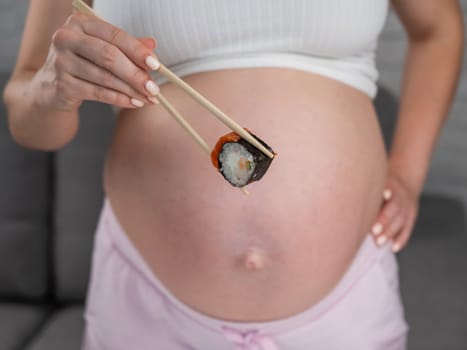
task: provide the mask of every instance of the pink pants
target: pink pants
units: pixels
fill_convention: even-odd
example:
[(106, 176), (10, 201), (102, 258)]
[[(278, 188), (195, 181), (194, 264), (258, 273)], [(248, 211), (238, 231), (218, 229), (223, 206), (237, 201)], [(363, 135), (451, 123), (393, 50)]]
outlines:
[(351, 265), (336, 287), (317, 304), (301, 313), (288, 318), (258, 323), (228, 322), (202, 314), (189, 307), (173, 296), (151, 271), (121, 228), (108, 200), (106, 197), (97, 228), (92, 265), (92, 274), (88, 294), (85, 315), (86, 324), (83, 350), (236, 350), (344, 350), (401, 350), (406, 348), (406, 336), (408, 328), (404, 318), (399, 292), (396, 260), (388, 245), (378, 249), (369, 235), (365, 240)]

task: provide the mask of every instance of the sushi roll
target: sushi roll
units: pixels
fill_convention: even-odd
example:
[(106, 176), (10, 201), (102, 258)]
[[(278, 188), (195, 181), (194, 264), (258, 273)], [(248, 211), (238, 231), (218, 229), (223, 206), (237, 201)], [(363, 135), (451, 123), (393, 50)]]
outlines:
[[(236, 132), (232, 132), (221, 137), (216, 144), (211, 154), (211, 159), (213, 164), (230, 184), (236, 187), (243, 187), (250, 183), (261, 179), (268, 169), (273, 159), (270, 158), (261, 151), (242, 138)], [(254, 134), (250, 133), (253, 137), (272, 153), (275, 155), (274, 151), (263, 141)]]

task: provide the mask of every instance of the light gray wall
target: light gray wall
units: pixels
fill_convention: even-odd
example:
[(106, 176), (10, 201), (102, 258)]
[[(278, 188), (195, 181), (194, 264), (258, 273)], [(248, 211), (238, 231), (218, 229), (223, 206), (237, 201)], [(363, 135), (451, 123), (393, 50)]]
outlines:
[[(463, 197), (467, 203), (467, 109), (467, 66), (464, 62), (463, 72), (457, 96), (448, 120), (443, 130), (433, 158), (425, 189), (426, 191), (446, 193)], [(381, 37), (377, 58), (377, 64), (380, 71), (380, 82), (387, 86), (398, 95), (404, 54), (406, 47), (406, 40), (404, 32), (396, 16), (391, 11)], [(9, 71), (13, 65), (21, 37), (24, 20), (29, 0), (0, 0), (0, 71)], [(464, 10), (464, 18), (467, 18), (467, 0), (460, 0)]]

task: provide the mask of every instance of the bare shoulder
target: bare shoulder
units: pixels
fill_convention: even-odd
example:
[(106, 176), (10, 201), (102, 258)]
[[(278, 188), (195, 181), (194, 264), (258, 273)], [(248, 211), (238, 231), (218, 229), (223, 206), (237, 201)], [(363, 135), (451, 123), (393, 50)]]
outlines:
[(392, 6), (409, 34), (415, 37), (420, 37), (425, 36), (438, 29), (443, 27), (455, 25), (462, 25), (463, 21), (463, 12), (460, 4), (458, 0), (408, 0), (391, 0)]

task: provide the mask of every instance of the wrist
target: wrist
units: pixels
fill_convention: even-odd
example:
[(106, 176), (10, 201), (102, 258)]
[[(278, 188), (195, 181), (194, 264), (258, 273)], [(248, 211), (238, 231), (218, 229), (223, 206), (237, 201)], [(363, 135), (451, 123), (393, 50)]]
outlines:
[(414, 196), (419, 197), (423, 189), (425, 178), (425, 174), (426, 172), (424, 167), (418, 164), (412, 163), (408, 164), (400, 160), (390, 157), (388, 165), (388, 175), (394, 177), (406, 187)]
[(11, 89), (13, 90), (8, 109), (10, 130), (13, 137), (17, 143), (27, 148), (43, 150), (54, 150), (58, 149), (71, 140), (77, 129), (78, 125), (78, 110), (64, 111), (57, 108), (54, 104), (54, 96), (51, 88), (41, 75), (32, 72), (24, 74), (13, 83)]
[(48, 69), (47, 66), (43, 66), (34, 74), (28, 87), (28, 92), (29, 96), (32, 96), (32, 104), (36, 109), (50, 113), (59, 113), (57, 114), (69, 113), (73, 114), (77, 112), (80, 105), (81, 105), (82, 101), (70, 102), (63, 94), (63, 86), (60, 86), (55, 72)]

